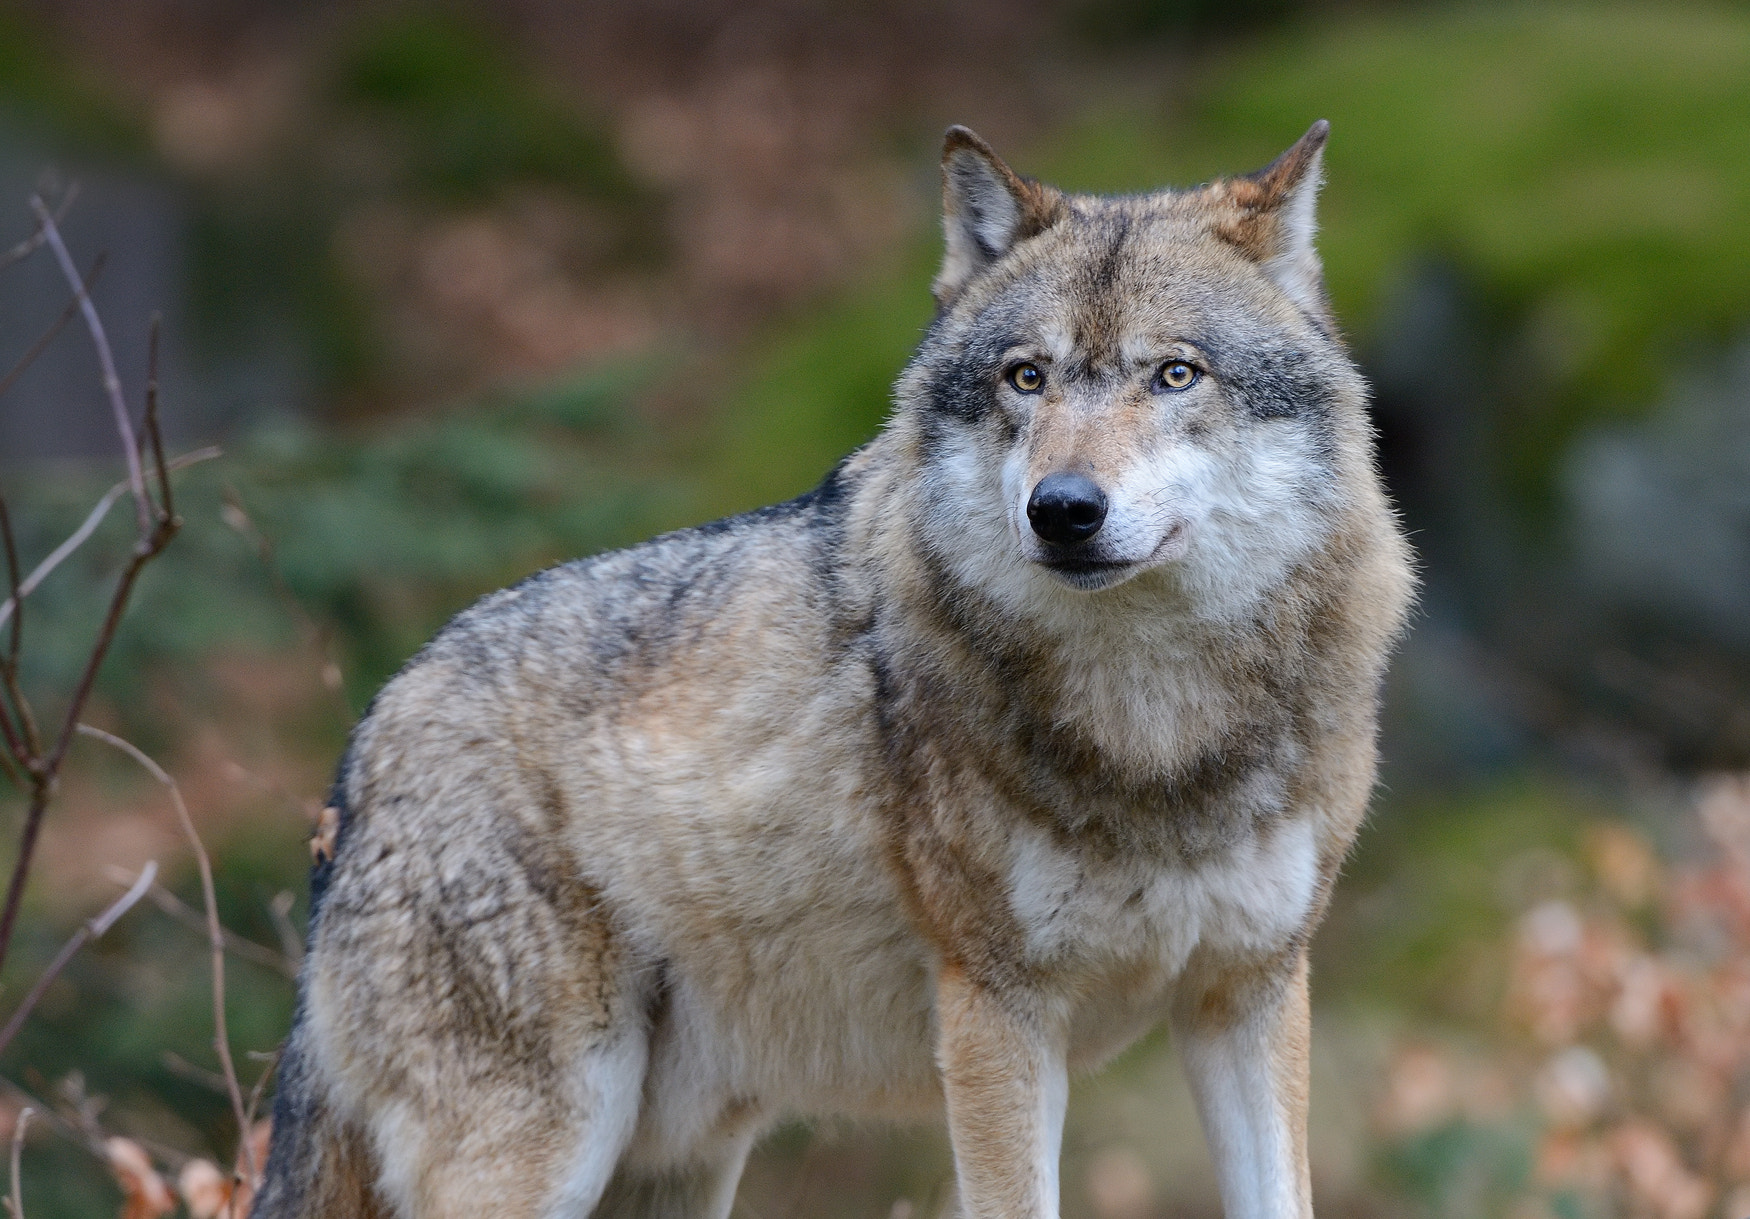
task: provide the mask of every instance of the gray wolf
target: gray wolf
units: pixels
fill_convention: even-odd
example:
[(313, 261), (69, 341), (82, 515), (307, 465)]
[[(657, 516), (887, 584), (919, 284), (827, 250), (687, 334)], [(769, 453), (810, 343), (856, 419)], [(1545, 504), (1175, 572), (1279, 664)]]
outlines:
[(1307, 1217), (1308, 947), (1374, 784), (1377, 692), (1413, 588), (1409, 555), (1375, 470), (1364, 383), (1335, 332), (1312, 240), (1324, 123), (1261, 172), (1119, 199), (1072, 195), (1017, 175), (969, 130), (950, 129), (944, 153), (946, 253), (934, 289), (939, 312), (901, 377), (886, 428), (801, 499), (548, 570), (465, 610), (384, 688), (354, 733), (332, 797), (336, 832), (316, 871), (309, 947), (257, 1216), (727, 1216), (749, 1146), (783, 1115), (857, 1114), (909, 1120), (947, 1115), (961, 1212), (976, 1219), (1047, 1219), (1058, 1214), (1058, 1156), (1068, 1083), (1165, 1019), (1192, 1082), (1231, 1219)]

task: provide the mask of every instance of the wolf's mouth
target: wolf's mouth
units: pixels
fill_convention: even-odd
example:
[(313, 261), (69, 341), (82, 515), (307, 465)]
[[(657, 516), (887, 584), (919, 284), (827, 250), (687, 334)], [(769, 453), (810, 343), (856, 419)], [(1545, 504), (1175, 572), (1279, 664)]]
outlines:
[(1053, 555), (1039, 560), (1040, 564), (1077, 589), (1084, 591), (1095, 591), (1121, 582), (1136, 571), (1139, 565), (1133, 561), (1094, 558), (1085, 556)]
[(1040, 560), (1041, 564), (1054, 571), (1068, 575), (1089, 575), (1119, 571), (1134, 566), (1134, 561), (1063, 555), (1051, 555)]
[(1087, 591), (1109, 587), (1172, 555), (1181, 549), (1185, 530), (1183, 523), (1175, 523), (1165, 534), (1150, 554), (1140, 559), (1124, 559), (1057, 549), (1034, 561), (1063, 578), (1074, 587)]

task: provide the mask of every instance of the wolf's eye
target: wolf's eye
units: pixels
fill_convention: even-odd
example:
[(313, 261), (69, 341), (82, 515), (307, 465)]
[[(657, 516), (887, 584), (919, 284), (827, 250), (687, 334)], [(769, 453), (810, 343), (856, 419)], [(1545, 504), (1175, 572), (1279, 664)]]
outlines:
[(1188, 388), (1197, 381), (1200, 372), (1192, 365), (1182, 360), (1168, 361), (1161, 367), (1156, 376), (1156, 388), (1171, 391), (1180, 391)]
[(1033, 363), (1023, 363), (1012, 369), (1008, 375), (1008, 380), (1015, 389), (1024, 393), (1037, 393), (1042, 389), (1045, 374)]

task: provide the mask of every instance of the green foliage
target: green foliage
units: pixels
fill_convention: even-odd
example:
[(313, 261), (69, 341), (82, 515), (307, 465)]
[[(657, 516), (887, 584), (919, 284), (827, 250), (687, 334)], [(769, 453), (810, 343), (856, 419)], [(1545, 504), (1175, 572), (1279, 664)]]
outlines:
[(1532, 1171), (1530, 1133), (1454, 1120), (1414, 1139), (1395, 1145), (1381, 1157), (1381, 1175), (1402, 1195), (1418, 1203), (1425, 1215), (1463, 1219), (1478, 1215), (1497, 1214), (1522, 1190)]
[(1572, 850), (1579, 830), (1601, 810), (1557, 781), (1530, 776), (1514, 783), (1413, 801), (1384, 801), (1374, 826), (1363, 834), (1343, 879), (1343, 899), (1314, 948), (1321, 995), (1412, 1014), (1423, 1021), (1460, 1025), (1488, 1019), (1497, 1008), (1504, 979), (1498, 975), (1495, 946), (1506, 934), (1525, 897), (1515, 887), (1534, 882), (1538, 862)]
[(419, 187), (444, 195), (479, 199), (517, 182), (537, 182), (572, 189), (585, 196), (625, 203), (642, 202), (639, 190), (625, 174), (605, 137), (585, 122), (573, 108), (536, 85), (528, 69), (489, 27), (443, 9), (417, 9), (367, 23), (337, 68), (337, 100), (395, 124), (392, 143)]
[[(263, 430), (222, 459), (177, 476), (177, 506), (188, 525), (164, 557), (147, 569), (101, 688), (123, 705), (138, 705), (145, 681), (171, 661), (188, 661), (215, 649), (289, 645), (294, 621), (249, 540), (222, 524), (224, 497), (232, 492), (275, 550), (274, 563), (292, 593), (316, 620), (339, 626), (357, 706), (450, 614), (478, 595), (541, 566), (633, 540), (643, 532), (664, 478), (640, 469), (642, 439), (624, 413), (624, 402), (645, 374), (624, 367), (357, 436), (332, 435), (288, 423)], [(92, 541), (27, 602), (27, 623), (55, 625), (32, 630), (26, 678), (32, 689), (68, 689), (103, 609), (100, 598), (133, 535), (125, 500)], [(12, 500), (26, 555), (41, 555), (74, 528), (102, 485), (65, 476), (22, 482)]]
[(140, 123), (128, 115), (122, 105), (75, 64), (62, 45), (44, 25), (17, 6), (0, 7), (0, 115), (22, 130), (83, 152), (127, 158), (138, 153), (144, 142)]
[(891, 272), (805, 315), (807, 320), (780, 333), (748, 361), (748, 372), (724, 406), (712, 450), (702, 456), (701, 500), (686, 505), (696, 519), (747, 509), (793, 496), (816, 484), (839, 459), (874, 436), (890, 409), (893, 381), (919, 342), (934, 305), (928, 289), (936, 253), (933, 242), (916, 248)]

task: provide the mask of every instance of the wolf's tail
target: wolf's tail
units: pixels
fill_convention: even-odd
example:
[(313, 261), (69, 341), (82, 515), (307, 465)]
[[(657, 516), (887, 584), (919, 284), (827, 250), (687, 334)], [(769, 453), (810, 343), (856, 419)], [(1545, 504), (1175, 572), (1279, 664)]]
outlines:
[(390, 1213), (377, 1196), (372, 1184), (376, 1174), (375, 1159), (364, 1132), (332, 1110), (308, 1058), (305, 1022), (301, 1006), (278, 1067), (271, 1142), (263, 1184), (250, 1213), (252, 1219), (390, 1219)]

